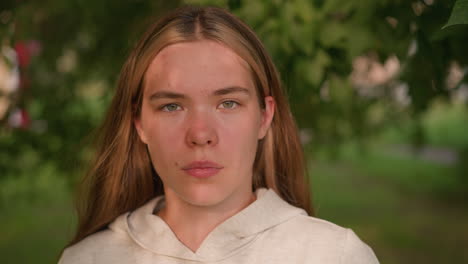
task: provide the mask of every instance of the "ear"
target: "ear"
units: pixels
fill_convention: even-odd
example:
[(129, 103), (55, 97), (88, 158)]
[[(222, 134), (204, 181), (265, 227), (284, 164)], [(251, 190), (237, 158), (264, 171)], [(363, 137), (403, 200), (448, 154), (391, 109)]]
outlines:
[(258, 139), (263, 139), (268, 131), (270, 127), (275, 111), (275, 102), (273, 97), (271, 96), (267, 96), (264, 98), (265, 104), (265, 109), (262, 109), (261, 112), (262, 117), (262, 121), (258, 136)]
[(147, 144), (147, 138), (143, 128), (141, 124), (141, 122), (140, 117), (134, 119), (134, 125), (136, 129), (140, 139), (144, 144)]

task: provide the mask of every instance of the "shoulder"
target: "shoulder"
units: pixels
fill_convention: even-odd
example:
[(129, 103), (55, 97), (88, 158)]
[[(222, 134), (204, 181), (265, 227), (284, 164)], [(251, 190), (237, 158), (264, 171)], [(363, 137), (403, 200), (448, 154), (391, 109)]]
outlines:
[[(116, 218), (106, 229), (93, 234), (85, 238), (79, 242), (65, 249), (62, 254), (58, 263), (59, 264), (91, 263), (103, 263), (98, 260), (103, 259), (110, 260), (116, 257), (116, 252), (122, 253), (122, 250), (127, 250), (132, 247), (133, 242), (125, 231), (121, 227), (124, 223), (124, 221), (128, 214), (128, 212)], [(116, 224), (120, 228), (115, 228)], [(105, 262), (112, 263), (107, 261)]]
[(276, 228), (279, 235), (284, 239), (288, 240), (300, 250), (314, 256), (309, 256), (315, 259), (318, 257), (321, 263), (349, 263), (372, 264), (379, 263), (372, 249), (357, 236), (351, 229), (342, 227), (328, 221), (305, 215), (299, 215), (280, 225)]
[(103, 240), (107, 240), (106, 238), (113, 235), (107, 229), (99, 232), (89, 236), (77, 243), (65, 249), (62, 254), (58, 263), (61, 264), (89, 263), (94, 263), (93, 259), (96, 251), (100, 250), (102, 243), (103, 245)]
[(147, 214), (152, 215), (152, 211), (161, 197), (155, 197), (140, 207), (119, 216), (112, 222), (108, 226), (105, 230), (92, 234), (79, 242), (65, 249), (60, 258), (59, 264), (92, 263), (135, 263), (137, 259), (146, 254), (143, 247), (131, 236), (129, 218), (138, 214), (143, 220)]

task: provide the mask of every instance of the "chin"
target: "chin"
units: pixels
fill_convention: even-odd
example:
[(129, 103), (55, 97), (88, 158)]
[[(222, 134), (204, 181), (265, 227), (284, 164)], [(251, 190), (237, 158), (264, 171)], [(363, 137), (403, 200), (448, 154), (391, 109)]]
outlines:
[(215, 206), (223, 202), (227, 197), (229, 191), (223, 191), (223, 189), (218, 186), (212, 185), (200, 185), (196, 186), (192, 186), (182, 191), (181, 195), (183, 200), (188, 203), (194, 206), (201, 206), (205, 207), (210, 206)]

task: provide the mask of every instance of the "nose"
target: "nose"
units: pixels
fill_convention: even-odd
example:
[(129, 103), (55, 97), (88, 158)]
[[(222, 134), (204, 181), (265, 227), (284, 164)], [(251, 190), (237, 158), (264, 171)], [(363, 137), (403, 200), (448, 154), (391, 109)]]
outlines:
[(189, 122), (187, 131), (186, 136), (186, 141), (187, 145), (191, 147), (202, 146), (215, 146), (218, 142), (218, 137), (215, 126), (215, 121), (211, 118), (210, 118), (208, 113), (196, 113), (189, 118)]

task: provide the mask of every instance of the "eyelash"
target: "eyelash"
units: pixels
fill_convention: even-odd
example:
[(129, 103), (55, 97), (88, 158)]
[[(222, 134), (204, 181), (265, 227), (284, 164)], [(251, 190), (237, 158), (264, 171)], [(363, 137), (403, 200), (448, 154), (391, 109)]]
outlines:
[[(166, 112), (174, 112), (179, 110), (171, 110), (173, 111), (167, 110), (168, 105), (169, 106), (177, 106), (179, 108), (181, 107), (178, 104), (174, 103), (168, 103), (170, 104), (166, 104), (160, 107), (159, 110)], [(224, 109), (234, 109), (240, 106), (240, 103), (236, 102), (238, 101), (231, 100), (227, 100), (220, 103), (220, 106), (226, 103), (233, 103), (234, 105), (233, 107), (229, 108), (221, 108)]]

